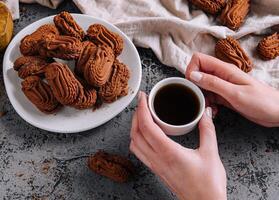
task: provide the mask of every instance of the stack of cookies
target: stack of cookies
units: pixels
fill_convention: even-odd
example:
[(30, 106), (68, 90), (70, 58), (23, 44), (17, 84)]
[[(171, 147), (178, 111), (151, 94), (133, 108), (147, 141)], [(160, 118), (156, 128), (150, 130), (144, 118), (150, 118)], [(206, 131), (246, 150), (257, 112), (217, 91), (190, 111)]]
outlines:
[[(192, 0), (187, 0), (192, 4), (207, 13), (217, 16), (221, 24), (226, 26), (231, 29), (235, 31), (239, 29), (244, 22), (247, 15), (249, 11), (250, 5), (250, 0)], [(232, 63), (245, 72), (252, 71), (253, 65), (250, 59), (237, 40), (231, 37), (227, 37), (226, 39), (222, 39), (218, 41), (215, 47), (215, 53), (216, 57), (226, 62)], [(263, 60), (267, 60), (274, 59), (279, 55), (279, 33), (275, 33), (261, 40), (258, 45), (257, 50), (259, 55)]]
[[(117, 34), (109, 30), (101, 24), (94, 24), (89, 27), (86, 34), (76, 22), (70, 14), (66, 12), (62, 12), (54, 17), (54, 24), (46, 24), (40, 27), (33, 33), (24, 37), (21, 41), (20, 46), (20, 51), (23, 56), (17, 59), (14, 64), (14, 70), (18, 71), (18, 75), (22, 80), (22, 90), (28, 99), (41, 111), (48, 114), (56, 112), (63, 106), (70, 106), (79, 109), (97, 108), (103, 102), (110, 103), (115, 101), (119, 98), (128, 94), (128, 81), (130, 76), (130, 72), (128, 67), (117, 59), (123, 49), (123, 39)], [(65, 63), (56, 61), (60, 59), (65, 60), (74, 60), (76, 64), (73, 72)]]

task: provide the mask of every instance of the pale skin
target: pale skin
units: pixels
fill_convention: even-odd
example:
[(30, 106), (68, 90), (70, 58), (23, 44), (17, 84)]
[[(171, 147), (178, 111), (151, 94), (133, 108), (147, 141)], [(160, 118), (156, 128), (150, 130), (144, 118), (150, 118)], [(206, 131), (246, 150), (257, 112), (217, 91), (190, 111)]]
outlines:
[[(219, 156), (215, 128), (212, 119), (212, 107), (207, 107), (198, 127), (200, 136), (199, 147), (196, 149), (191, 149), (184, 147), (170, 139), (153, 120), (147, 105), (147, 96), (141, 91), (138, 98), (138, 107), (134, 114), (132, 124), (130, 150), (148, 167), (163, 180), (168, 187), (182, 200), (226, 200), (226, 175), (225, 170)], [(187, 68), (186, 77), (205, 90), (210, 94), (207, 98), (210, 104), (220, 104), (236, 111), (248, 119), (258, 124), (268, 127), (275, 127), (279, 126), (279, 92), (272, 88), (256, 80), (233, 65), (221, 61), (213, 57), (198, 53), (193, 56)]]

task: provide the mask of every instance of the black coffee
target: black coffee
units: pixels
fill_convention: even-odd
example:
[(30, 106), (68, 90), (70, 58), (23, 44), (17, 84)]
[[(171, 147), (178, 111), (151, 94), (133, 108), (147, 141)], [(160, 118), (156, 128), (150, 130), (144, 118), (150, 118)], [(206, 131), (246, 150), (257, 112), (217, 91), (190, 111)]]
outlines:
[(158, 91), (154, 99), (154, 108), (157, 115), (161, 120), (169, 124), (174, 125), (183, 125), (192, 122), (197, 116), (200, 110), (200, 103), (197, 95), (189, 88), (181, 84), (174, 83), (176, 84), (170, 84), (163, 87)]

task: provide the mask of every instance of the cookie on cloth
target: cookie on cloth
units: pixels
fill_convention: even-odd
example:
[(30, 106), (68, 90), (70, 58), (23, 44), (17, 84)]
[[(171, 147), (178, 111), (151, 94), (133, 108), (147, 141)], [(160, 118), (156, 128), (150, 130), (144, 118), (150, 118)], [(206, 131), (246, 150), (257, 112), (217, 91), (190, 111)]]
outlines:
[(253, 66), (252, 63), (252, 62), (243, 49), (240, 45), (238, 41), (231, 37), (227, 37), (226, 39), (221, 39), (216, 43), (215, 50), (215, 54), (217, 58), (226, 62), (231, 63), (235, 65), (243, 71), (247, 73), (247, 72), (251, 71)]
[(191, 3), (200, 9), (208, 13), (215, 15), (220, 12), (225, 5), (226, 4), (225, 0), (187, 0)]
[(279, 33), (277, 32), (273, 34), (262, 39), (259, 43), (257, 47), (258, 52), (260, 56), (263, 60), (268, 60), (275, 59), (278, 55), (279, 57)]
[(240, 27), (244, 22), (245, 18), (247, 15), (249, 11), (250, 4), (250, 0), (228, 0), (228, 1), (220, 16), (220, 20), (222, 24), (233, 30), (236, 30), (240, 28)]

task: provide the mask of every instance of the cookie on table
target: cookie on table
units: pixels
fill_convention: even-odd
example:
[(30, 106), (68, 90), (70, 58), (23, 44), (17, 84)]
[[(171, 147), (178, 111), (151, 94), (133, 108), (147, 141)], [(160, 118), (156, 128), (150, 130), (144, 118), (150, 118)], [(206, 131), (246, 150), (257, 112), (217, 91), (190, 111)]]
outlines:
[(52, 57), (67, 60), (71, 60), (76, 59), (78, 58), (82, 48), (82, 42), (78, 39), (74, 37), (69, 36), (53, 35), (49, 35), (44, 38), (40, 40), (39, 45), (40, 46), (39, 51), (39, 55), (43, 57)]
[(57, 112), (62, 106), (57, 100), (54, 96), (54, 95), (49, 85), (40, 79), (40, 77), (36, 76), (27, 76), (21, 84), (22, 86), (22, 90), (26, 97), (42, 112), (47, 114), (51, 114)]
[(99, 93), (98, 93), (101, 100), (107, 103), (111, 103), (115, 101), (119, 98), (128, 94), (128, 81), (130, 77), (130, 72), (127, 66), (116, 59), (113, 65), (113, 69), (110, 78), (106, 84), (99, 89)]
[(38, 45), (39, 41), (47, 35), (59, 35), (59, 32), (55, 26), (51, 24), (45, 24), (47, 25), (43, 25), (36, 30), (36, 31), (29, 35), (27, 35), (21, 40), (20, 45), (20, 51), (22, 54), (27, 56), (38, 55), (39, 46)]
[(109, 30), (104, 26), (100, 24), (94, 24), (88, 27), (87, 34), (88, 39), (98, 46), (103, 45), (105, 45), (111, 48), (114, 52), (116, 56), (120, 55), (124, 47), (124, 43), (122, 37), (116, 33), (113, 32)]
[(260, 56), (263, 60), (268, 60), (275, 59), (278, 55), (279, 57), (279, 33), (277, 32), (273, 34), (262, 39), (259, 43), (257, 47), (257, 50)]
[(187, 0), (191, 3), (200, 9), (208, 13), (215, 15), (220, 12), (225, 5), (226, 4), (225, 0)]
[(252, 62), (243, 49), (240, 45), (238, 41), (231, 37), (227, 37), (226, 39), (221, 39), (216, 43), (215, 50), (215, 54), (217, 58), (226, 62), (231, 63), (235, 65), (243, 71), (247, 73), (247, 72), (251, 71), (253, 66), (252, 63)]
[(240, 28), (240, 27), (244, 22), (245, 18), (249, 12), (250, 2), (249, 0), (228, 0), (228, 1), (220, 16), (220, 20), (222, 24), (233, 30), (236, 30)]
[(130, 178), (135, 172), (135, 168), (132, 162), (130, 161), (126, 158), (118, 155), (110, 154), (107, 153), (103, 151), (98, 151), (97, 153), (93, 155), (88, 158), (88, 167), (93, 171), (98, 174), (106, 177), (114, 181), (122, 183), (127, 182)]
[(83, 30), (76, 22), (71, 15), (71, 14), (65, 11), (55, 16), (53, 20), (56, 26), (62, 35), (66, 35), (78, 38), (79, 40), (83, 40), (85, 34)]

